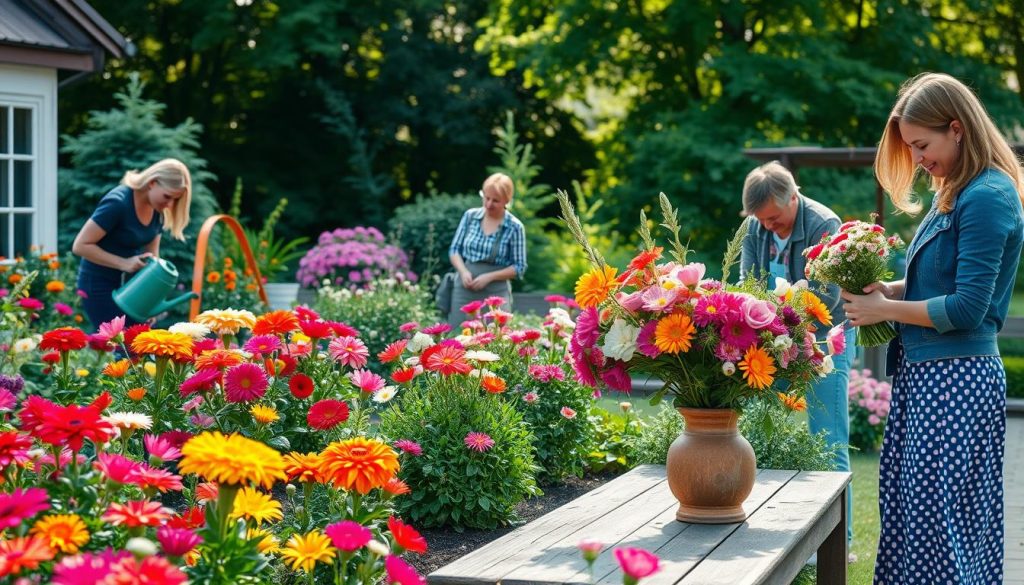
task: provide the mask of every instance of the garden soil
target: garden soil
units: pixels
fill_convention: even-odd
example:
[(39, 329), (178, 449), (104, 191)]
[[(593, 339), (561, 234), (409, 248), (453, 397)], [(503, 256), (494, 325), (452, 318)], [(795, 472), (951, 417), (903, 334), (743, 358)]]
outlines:
[[(514, 530), (517, 526), (509, 526), (493, 530), (466, 530), (460, 533), (447, 528), (423, 529), (419, 531), (427, 541), (428, 547), (427, 553), (423, 555), (408, 553), (402, 556), (424, 576), (487, 544)], [(544, 495), (529, 499), (517, 506), (516, 510), (524, 524), (544, 515), (613, 479), (614, 475), (604, 474), (595, 476), (589, 475), (582, 478), (571, 477), (559, 485), (542, 487)]]

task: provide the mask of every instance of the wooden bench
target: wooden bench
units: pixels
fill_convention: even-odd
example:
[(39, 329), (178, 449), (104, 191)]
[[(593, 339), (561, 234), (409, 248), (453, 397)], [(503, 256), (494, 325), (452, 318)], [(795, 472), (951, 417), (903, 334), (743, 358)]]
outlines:
[(640, 581), (642, 585), (675, 584), (789, 584), (812, 554), (818, 552), (818, 584), (845, 584), (847, 558), (845, 492), (850, 481), (850, 473), (759, 470), (753, 491), (744, 504), (749, 516), (744, 523), (721, 525), (688, 524), (674, 520), (677, 504), (666, 483), (664, 466), (643, 465), (428, 575), (430, 585), (591, 583), (586, 565), (575, 545), (582, 539), (594, 539), (606, 545), (594, 566), (593, 583), (622, 583), (622, 575), (610, 549), (627, 546), (643, 548), (660, 556), (660, 571)]

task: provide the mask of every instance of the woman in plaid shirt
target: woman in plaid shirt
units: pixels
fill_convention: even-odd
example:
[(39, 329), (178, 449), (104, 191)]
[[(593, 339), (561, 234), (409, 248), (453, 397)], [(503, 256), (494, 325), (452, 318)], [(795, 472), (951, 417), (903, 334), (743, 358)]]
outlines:
[(486, 179), (480, 192), (484, 206), (466, 211), (461, 220), (449, 249), (449, 256), (452, 265), (458, 274), (452, 294), (452, 300), (448, 315), (448, 322), (454, 328), (460, 327), (465, 317), (460, 308), (469, 302), (495, 296), (507, 299), (507, 309), (511, 309), (511, 279), (522, 277), (527, 267), (525, 236), (524, 226), (507, 208), (514, 194), (514, 184), (509, 176), (497, 172)]

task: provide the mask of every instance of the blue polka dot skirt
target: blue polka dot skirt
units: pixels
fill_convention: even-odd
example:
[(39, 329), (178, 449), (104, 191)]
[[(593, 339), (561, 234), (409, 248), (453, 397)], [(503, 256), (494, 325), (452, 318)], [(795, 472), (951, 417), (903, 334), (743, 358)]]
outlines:
[(902, 355), (893, 386), (891, 407), (885, 432), (880, 464), (879, 501), (881, 529), (874, 580), (877, 585), (948, 584), (988, 585), (1003, 582), (1004, 528), (1003, 462), (1006, 427), (1005, 401), (1007, 380), (1000, 357), (968, 357), (909, 363)]

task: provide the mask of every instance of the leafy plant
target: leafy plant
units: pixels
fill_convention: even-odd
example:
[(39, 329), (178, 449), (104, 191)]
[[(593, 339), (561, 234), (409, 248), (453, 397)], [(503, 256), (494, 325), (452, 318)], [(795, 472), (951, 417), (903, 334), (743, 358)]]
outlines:
[(636, 464), (655, 464), (664, 465), (667, 459), (669, 447), (682, 432), (684, 428), (684, 422), (682, 416), (674, 409), (663, 403), (661, 407), (654, 416), (642, 421), (642, 429), (633, 446), (633, 458)]
[[(537, 468), (534, 462), (531, 435), (521, 416), (513, 406), (499, 396), (481, 394), (477, 388), (453, 388), (438, 384), (406, 390), (400, 405), (381, 413), (381, 432), (393, 440), (405, 439), (420, 444), (422, 455), (404, 454), (399, 476), (415, 489), (397, 505), (403, 517), (425, 527), (449, 525), (458, 530), (465, 528), (491, 529), (514, 522), (517, 518), (515, 507), (528, 496), (540, 494), (533, 475)], [(473, 439), (494, 441), (489, 447), (476, 450), (467, 445)]]
[(826, 470), (834, 470), (834, 457), (837, 446), (829, 444), (823, 431), (818, 434), (811, 434), (806, 423), (795, 418), (792, 411), (773, 401), (759, 401), (746, 409), (740, 419), (739, 428), (741, 434), (751, 443), (756, 455), (758, 468), (765, 469)]
[(624, 472), (638, 464), (634, 458), (635, 445), (641, 433), (642, 426), (639, 420), (627, 410), (620, 414), (611, 412), (599, 407), (594, 407), (591, 411), (589, 417), (595, 429), (594, 440), (587, 458), (587, 468), (592, 472)]

